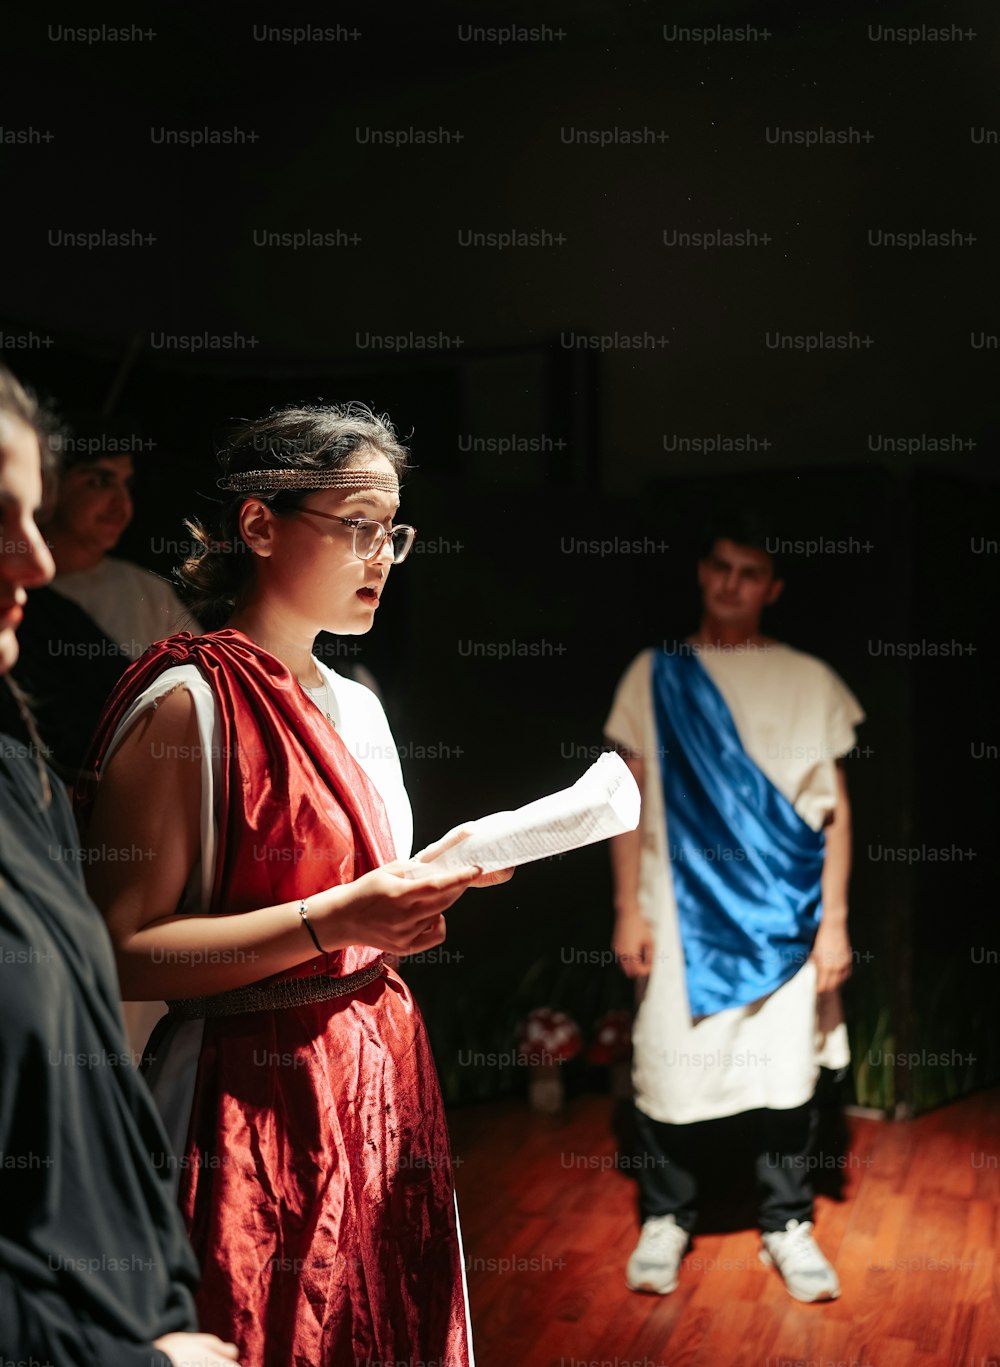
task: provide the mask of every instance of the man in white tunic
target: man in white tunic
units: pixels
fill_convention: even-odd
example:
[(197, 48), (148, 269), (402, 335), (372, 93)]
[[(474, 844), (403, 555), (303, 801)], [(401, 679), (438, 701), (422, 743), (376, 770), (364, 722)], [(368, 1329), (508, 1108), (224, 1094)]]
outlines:
[[(706, 1137), (704, 1123), (744, 1115), (754, 1136), (763, 1261), (776, 1265), (793, 1297), (807, 1302), (839, 1296), (838, 1277), (813, 1240), (808, 1156), (815, 1123), (813, 1097), (821, 1066), (846, 1068), (849, 1050), (837, 990), (851, 970), (846, 904), (850, 859), (850, 813), (843, 763), (864, 715), (854, 696), (826, 664), (761, 634), (761, 614), (783, 591), (762, 530), (750, 518), (738, 517), (720, 526), (698, 568), (703, 610), (699, 630), (687, 641), (640, 653), (620, 680), (605, 730), (631, 767), (644, 797), (640, 827), (612, 841), (616, 914), (614, 947), (625, 972), (641, 980), (633, 1065), (642, 1233), (626, 1269), (629, 1288), (665, 1294), (676, 1288), (680, 1264), (698, 1215), (692, 1156)], [(773, 816), (780, 823), (771, 844), (759, 833)], [(688, 676), (678, 693), (669, 678), (676, 667)], [(694, 767), (685, 768), (690, 734)]]

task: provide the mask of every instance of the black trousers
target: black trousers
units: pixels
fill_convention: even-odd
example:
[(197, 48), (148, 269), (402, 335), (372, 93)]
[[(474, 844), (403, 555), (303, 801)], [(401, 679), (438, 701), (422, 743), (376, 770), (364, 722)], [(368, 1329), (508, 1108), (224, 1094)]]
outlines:
[(819, 1112), (813, 1101), (792, 1110), (764, 1109), (722, 1119), (680, 1125), (657, 1122), (635, 1107), (636, 1162), (641, 1220), (672, 1213), (680, 1227), (692, 1232), (698, 1216), (696, 1170), (705, 1151), (733, 1141), (745, 1155), (752, 1148), (758, 1196), (758, 1224), (763, 1233), (784, 1230), (789, 1220), (807, 1221), (813, 1219), (813, 1195), (809, 1159), (816, 1133)]

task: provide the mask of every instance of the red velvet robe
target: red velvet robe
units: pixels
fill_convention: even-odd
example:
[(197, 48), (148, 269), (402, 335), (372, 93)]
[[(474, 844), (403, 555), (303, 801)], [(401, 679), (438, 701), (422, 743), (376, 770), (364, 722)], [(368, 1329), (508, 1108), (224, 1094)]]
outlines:
[[(206, 1019), (178, 1195), (203, 1276), (197, 1302), (201, 1328), (237, 1342), (243, 1367), (346, 1367), (411, 1360), (465, 1367), (470, 1359), (449, 1142), (435, 1067), (420, 1012), (404, 983), (392, 971), (350, 995), (301, 1007)], [(382, 799), (326, 719), (305, 696), (287, 667), (235, 629), (195, 637), (185, 631), (151, 647), (124, 675), (103, 715), (78, 796), (80, 823), (84, 825), (103, 757), (126, 708), (164, 669), (194, 662), (213, 690), (222, 716), (215, 742), (224, 756), (211, 913), (242, 912), (303, 897), (354, 879), (395, 857)], [(306, 961), (288, 976), (353, 973), (378, 957), (372, 947), (356, 946)]]

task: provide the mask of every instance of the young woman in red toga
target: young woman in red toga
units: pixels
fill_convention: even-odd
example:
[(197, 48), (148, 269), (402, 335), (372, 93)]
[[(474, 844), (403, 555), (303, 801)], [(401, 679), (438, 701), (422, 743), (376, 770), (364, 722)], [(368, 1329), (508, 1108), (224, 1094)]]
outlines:
[(329, 670), (312, 652), (319, 631), (356, 635), (370, 630), (391, 569), (406, 557), (414, 532), (393, 523), (406, 453), (388, 422), (353, 404), (346, 408), (286, 409), (245, 427), (223, 455), (223, 506), (215, 535), (193, 522), (197, 546), (180, 573), (190, 606), (214, 629), (199, 638), (183, 632), (153, 646), (123, 677), (102, 718), (79, 799), (93, 897), (107, 918), (126, 999), (164, 999), (170, 1007), (148, 1045), (146, 1075), (175, 1145), (178, 1196), (203, 1273), (197, 1306), (202, 1327), (238, 1344), (242, 1361), (260, 1367), (322, 1367), (419, 1360), (464, 1367), (473, 1360), (461, 1242), (442, 1099), (423, 1022), (408, 989), (381, 955), (423, 952), (445, 940), (444, 913), (469, 886), (503, 880), (470, 868), (455, 876), (402, 877), (413, 828), (395, 746), (375, 694)]

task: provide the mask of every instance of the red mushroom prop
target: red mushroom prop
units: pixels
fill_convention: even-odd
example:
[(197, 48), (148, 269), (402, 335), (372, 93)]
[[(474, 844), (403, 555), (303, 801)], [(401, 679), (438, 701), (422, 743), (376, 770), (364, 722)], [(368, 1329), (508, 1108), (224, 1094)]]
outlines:
[(529, 1103), (534, 1110), (551, 1113), (561, 1110), (564, 1101), (564, 1090), (560, 1065), (578, 1054), (582, 1047), (581, 1033), (575, 1021), (565, 1013), (542, 1006), (532, 1011), (524, 1022), (520, 1035), (518, 1051), (529, 1066)]

